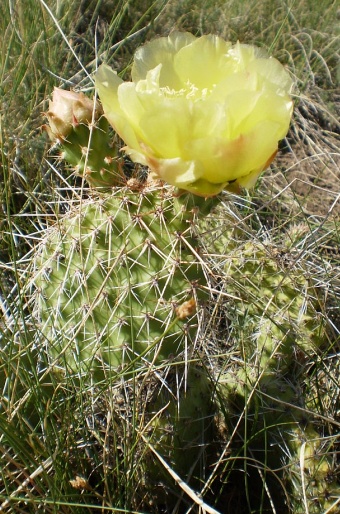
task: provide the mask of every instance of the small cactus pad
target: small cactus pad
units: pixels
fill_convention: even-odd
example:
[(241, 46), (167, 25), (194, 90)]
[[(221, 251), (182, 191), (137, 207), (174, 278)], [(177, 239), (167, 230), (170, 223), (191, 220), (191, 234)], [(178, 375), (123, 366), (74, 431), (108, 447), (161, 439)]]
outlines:
[(91, 129), (87, 124), (79, 124), (73, 127), (65, 139), (61, 140), (62, 157), (74, 170), (77, 175), (84, 177), (90, 186), (101, 189), (105, 189), (116, 185), (121, 182), (122, 177), (119, 168), (117, 153), (117, 148), (111, 144), (111, 135), (109, 129), (108, 122), (102, 116)]

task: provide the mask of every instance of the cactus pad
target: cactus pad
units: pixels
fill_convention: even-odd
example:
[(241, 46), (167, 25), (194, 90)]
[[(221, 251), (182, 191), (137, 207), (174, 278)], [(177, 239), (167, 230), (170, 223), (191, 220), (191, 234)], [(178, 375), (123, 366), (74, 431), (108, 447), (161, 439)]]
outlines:
[(55, 364), (72, 369), (75, 373), (110, 369), (129, 371), (143, 365), (157, 364), (180, 355), (192, 345), (200, 298), (205, 296), (206, 277), (201, 263), (195, 235), (196, 199), (190, 195), (180, 198), (174, 197), (171, 189), (158, 186), (149, 186), (133, 192), (129, 187), (116, 189), (112, 195), (84, 202), (80, 209), (70, 211), (58, 224), (48, 230), (34, 263), (33, 283), (36, 289), (35, 310), (41, 329), (48, 351)]

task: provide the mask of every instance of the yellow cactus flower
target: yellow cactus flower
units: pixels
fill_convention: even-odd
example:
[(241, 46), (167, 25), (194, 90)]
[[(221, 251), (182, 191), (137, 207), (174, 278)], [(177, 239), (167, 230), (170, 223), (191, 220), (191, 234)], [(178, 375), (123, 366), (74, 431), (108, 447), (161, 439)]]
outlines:
[(282, 65), (259, 48), (238, 43), (234, 45), (212, 34), (198, 38), (188, 33), (174, 32), (168, 37), (163, 37), (153, 40), (137, 50), (132, 67), (132, 82), (124, 82), (112, 69), (105, 65), (100, 66), (95, 77), (96, 86), (106, 117), (126, 144), (125, 150), (133, 161), (149, 166), (152, 175), (173, 185), (201, 196), (214, 196), (222, 190), (239, 186), (252, 187), (259, 175), (275, 156), (279, 141), (284, 138), (288, 130), (293, 106), (290, 94), (292, 80)]
[(71, 131), (73, 126), (82, 123), (91, 123), (94, 107), (94, 101), (86, 97), (83, 93), (64, 90), (58, 88), (54, 88), (52, 99), (49, 103), (49, 109), (46, 116), (50, 125), (45, 127), (51, 139), (64, 139)]

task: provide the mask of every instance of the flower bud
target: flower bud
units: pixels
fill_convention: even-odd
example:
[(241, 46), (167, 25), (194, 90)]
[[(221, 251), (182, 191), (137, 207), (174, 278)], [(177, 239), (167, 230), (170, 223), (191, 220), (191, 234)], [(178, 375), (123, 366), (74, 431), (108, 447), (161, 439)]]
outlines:
[(88, 124), (91, 122), (94, 108), (94, 102), (82, 93), (63, 90), (59, 88), (54, 88), (52, 100), (49, 103), (49, 110), (46, 114), (47, 119), (48, 117), (49, 126), (45, 127), (51, 139), (64, 139), (71, 132), (72, 128), (81, 123)]
[(292, 80), (282, 65), (259, 48), (238, 43), (234, 45), (217, 36), (209, 35), (198, 38), (188, 33), (173, 32), (169, 37), (163, 37), (153, 40), (137, 50), (132, 67), (132, 82), (125, 82), (105, 64), (99, 68), (95, 79), (105, 116), (126, 144), (125, 150), (134, 161), (149, 166), (152, 175), (173, 185), (201, 196), (214, 196), (223, 189), (253, 186), (259, 175), (269, 164), (276, 154), (279, 141), (284, 138), (288, 130), (293, 107), (290, 95)]

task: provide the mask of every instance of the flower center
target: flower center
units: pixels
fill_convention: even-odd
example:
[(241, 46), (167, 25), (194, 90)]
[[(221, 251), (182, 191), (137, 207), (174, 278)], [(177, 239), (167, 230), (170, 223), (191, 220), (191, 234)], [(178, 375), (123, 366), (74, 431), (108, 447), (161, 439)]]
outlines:
[(163, 96), (167, 98), (176, 97), (184, 97), (188, 99), (195, 100), (201, 100), (206, 98), (210, 95), (212, 91), (216, 86), (216, 84), (213, 84), (212, 88), (205, 88), (201, 89), (199, 88), (188, 80), (185, 88), (177, 89), (173, 89), (167, 86), (162, 88), (161, 86), (160, 91)]

